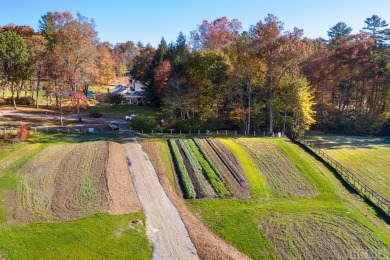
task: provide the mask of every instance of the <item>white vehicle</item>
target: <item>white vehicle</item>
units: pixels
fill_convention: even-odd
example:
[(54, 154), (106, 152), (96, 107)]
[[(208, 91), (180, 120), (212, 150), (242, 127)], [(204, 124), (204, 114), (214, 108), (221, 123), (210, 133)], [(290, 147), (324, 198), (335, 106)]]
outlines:
[(130, 121), (136, 117), (137, 116), (133, 114), (129, 116), (125, 116), (125, 120), (128, 121)]
[(111, 121), (109, 124), (110, 129), (114, 130), (118, 130), (119, 129), (119, 125), (117, 121)]

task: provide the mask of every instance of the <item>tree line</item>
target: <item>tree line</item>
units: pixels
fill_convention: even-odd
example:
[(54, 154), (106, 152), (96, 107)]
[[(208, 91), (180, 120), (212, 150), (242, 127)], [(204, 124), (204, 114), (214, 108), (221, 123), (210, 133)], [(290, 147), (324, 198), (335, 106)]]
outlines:
[(118, 43), (114, 46), (108, 42), (99, 42), (98, 36), (93, 19), (88, 18), (80, 14), (74, 15), (69, 12), (48, 12), (39, 19), (38, 32), (29, 26), (21, 25), (8, 25), (0, 27), (0, 86), (3, 91), (3, 97), (6, 90), (11, 92), (13, 104), (16, 110), (17, 101), (21, 96), (21, 91), (28, 91), (35, 92), (35, 100), (37, 108), (39, 108), (39, 91), (45, 89), (47, 97), (54, 96), (56, 105), (60, 112), (62, 125), (62, 106), (73, 107), (81, 119), (79, 109), (88, 105), (88, 101), (85, 95), (90, 85), (98, 85), (107, 86), (112, 79), (124, 75), (130, 66), (131, 58), (135, 53), (136, 47), (133, 42)]
[(389, 45), (390, 30), (386, 21), (375, 15), (364, 20), (366, 25), (358, 34), (351, 34), (352, 29), (343, 22), (338, 23), (328, 30), (329, 40), (303, 38), (303, 31), (297, 28), (285, 32), (283, 23), (275, 16), (269, 15), (245, 31), (239, 20), (222, 17), (212, 21), (205, 20), (187, 37), (180, 32), (175, 42), (167, 43), (163, 37), (158, 47), (130, 41), (113, 45), (108, 42), (99, 42), (93, 20), (78, 14), (74, 16), (68, 12), (49, 12), (41, 17), (38, 32), (27, 26), (11, 25), (0, 27), (0, 42), (1, 88), (11, 90), (14, 100), (20, 95), (20, 91), (25, 89), (38, 90), (44, 87), (48, 93), (54, 93), (59, 107), (64, 102), (71, 102), (76, 109), (85, 105), (84, 95), (90, 85), (106, 85), (115, 77), (126, 75), (145, 84), (148, 104), (162, 109), (165, 125), (173, 128), (188, 129), (205, 129), (234, 128), (246, 133), (254, 131), (265, 131), (269, 134), (276, 132), (303, 134), (308, 128), (338, 133), (373, 134), (390, 134)]
[(247, 133), (254, 131), (266, 131), (269, 135), (276, 131), (293, 133), (300, 135), (309, 128), (336, 133), (371, 134), (390, 134), (389, 48), (390, 30), (386, 21), (375, 15), (365, 19), (366, 26), (357, 34), (351, 34), (352, 29), (343, 22), (339, 22), (328, 30), (329, 40), (304, 38), (302, 30), (296, 28), (291, 31), (285, 31), (282, 22), (270, 13), (265, 19), (250, 27), (248, 31), (244, 31), (239, 20), (222, 17), (210, 22), (206, 20), (190, 33), (189, 41), (181, 32), (175, 43), (167, 44), (163, 37), (157, 49), (147, 45), (134, 58), (130, 76), (144, 82), (148, 87), (148, 100), (152, 105), (161, 106), (167, 118), (176, 126), (189, 129), (228, 127), (238, 128)]

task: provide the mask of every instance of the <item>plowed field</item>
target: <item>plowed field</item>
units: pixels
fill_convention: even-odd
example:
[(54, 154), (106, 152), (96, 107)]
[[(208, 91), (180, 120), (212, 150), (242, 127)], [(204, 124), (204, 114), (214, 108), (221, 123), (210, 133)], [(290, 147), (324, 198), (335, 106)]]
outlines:
[(20, 221), (66, 220), (79, 218), (99, 212), (108, 212), (115, 214), (135, 212), (142, 210), (132, 186), (129, 172), (126, 163), (122, 145), (108, 142), (89, 142), (78, 144), (58, 145), (50, 147), (31, 160), (20, 169), (21, 181), (17, 191), (18, 199), (15, 206), (15, 218)]

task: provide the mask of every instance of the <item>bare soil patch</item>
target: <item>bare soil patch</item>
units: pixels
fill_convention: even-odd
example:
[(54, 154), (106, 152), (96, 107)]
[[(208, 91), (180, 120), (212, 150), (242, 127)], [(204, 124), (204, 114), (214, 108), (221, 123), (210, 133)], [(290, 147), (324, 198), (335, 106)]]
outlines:
[(237, 139), (237, 142), (245, 147), (249, 152), (262, 173), (266, 175), (268, 181), (273, 189), (278, 195), (283, 196), (310, 197), (315, 197), (319, 193), (303, 175), (292, 161), (288, 157), (285, 152), (270, 140), (250, 139)]
[[(143, 140), (141, 143), (142, 147), (148, 155), (153, 165), (157, 172), (163, 172), (166, 170), (164, 166), (164, 164), (161, 160), (160, 153), (158, 146), (154, 141), (150, 140)], [(183, 195), (180, 189), (181, 188), (178, 188), (175, 192), (174, 190), (171, 185), (169, 187), (172, 191), (177, 193), (179, 197), (183, 198)], [(175, 181), (176, 188), (177, 187), (179, 187), (180, 187), (178, 179), (176, 173), (174, 173)], [(171, 162), (172, 171), (174, 169), (173, 162)]]
[(163, 167), (156, 167), (155, 163), (159, 160), (159, 156), (150, 161), (153, 163), (156, 170), (159, 181), (170, 200), (177, 209), (184, 224), (188, 231), (190, 237), (195, 246), (200, 259), (237, 259), (249, 259), (248, 257), (224, 241), (206, 228), (202, 222), (190, 212), (182, 200), (172, 189)]
[(292, 259), (296, 258), (305, 259), (340, 259), (361, 258), (355, 256), (377, 256), (378, 252), (388, 252), (387, 248), (369, 229), (350, 218), (334, 214), (316, 213), (273, 213), (261, 219), (260, 229), (264, 232), (268, 240), (273, 244), (276, 254), (282, 259)]
[(125, 149), (122, 144), (111, 142), (108, 143), (109, 152), (107, 168), (108, 188), (110, 196), (110, 201), (108, 207), (108, 212), (111, 214), (125, 214), (133, 212), (137, 212), (142, 211), (142, 207), (139, 201), (131, 180), (131, 176), (129, 170), (127, 166)]

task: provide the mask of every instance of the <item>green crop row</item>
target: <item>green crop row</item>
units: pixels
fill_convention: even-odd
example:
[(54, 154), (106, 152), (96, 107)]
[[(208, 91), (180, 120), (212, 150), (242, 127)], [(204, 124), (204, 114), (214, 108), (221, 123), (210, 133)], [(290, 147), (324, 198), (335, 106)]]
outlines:
[(187, 159), (191, 165), (194, 172), (194, 175), (198, 182), (199, 186), (199, 187), (206, 197), (214, 197), (216, 196), (215, 192), (213, 188), (207, 180), (203, 172), (202, 167), (199, 163), (196, 157), (188, 143), (187, 140), (183, 139), (179, 139), (179, 143), (181, 146)]
[(232, 174), (235, 179), (236, 179), (238, 183), (241, 183), (245, 181), (243, 177), (241, 175), (236, 169), (230, 162), (230, 161), (225, 158), (225, 157), (219, 150), (213, 142), (212, 140), (208, 139), (206, 139), (207, 141), (214, 150), (219, 157)]
[(191, 153), (191, 149), (188, 145), (185, 139), (179, 139), (179, 142), (187, 158), (190, 163), (192, 168), (195, 173), (200, 173), (202, 172), (202, 168), (198, 161), (196, 159)]
[(196, 145), (203, 156), (206, 160), (217, 175), (220, 180), (223, 181), (222, 175), (219, 172), (215, 166), (212, 160), (212, 158), (211, 160), (205, 151), (204, 151), (201, 144), (197, 138), (195, 138), (193, 139)]
[(228, 191), (223, 184), (217, 174), (210, 165), (202, 154), (193, 140), (186, 140), (186, 142), (196, 157), (197, 160), (202, 167), (204, 173), (206, 177), (211, 184), (218, 195), (220, 198), (225, 197), (229, 195)]
[(192, 199), (196, 198), (196, 193), (194, 187), (192, 183), (189, 175), (183, 162), (183, 159), (179, 151), (174, 139), (170, 139), (169, 142), (169, 146), (171, 149), (172, 155), (173, 153), (174, 162), (176, 169), (179, 174), (180, 180), (183, 188), (184, 194), (187, 199)]

